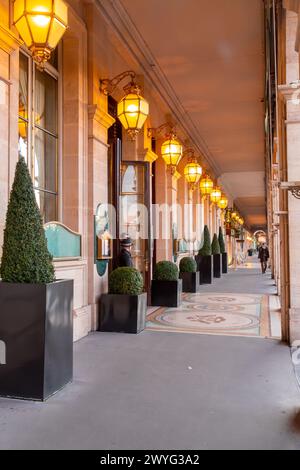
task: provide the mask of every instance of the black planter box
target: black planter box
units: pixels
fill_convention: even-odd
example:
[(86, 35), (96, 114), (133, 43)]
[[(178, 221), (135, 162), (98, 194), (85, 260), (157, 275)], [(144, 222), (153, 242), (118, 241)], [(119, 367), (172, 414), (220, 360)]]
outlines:
[(197, 261), (198, 270), (200, 274), (200, 285), (207, 284), (212, 284), (213, 278), (213, 257), (211, 256), (203, 256), (200, 255), (196, 256), (196, 263)]
[(195, 293), (199, 292), (200, 288), (200, 277), (199, 272), (192, 273), (182, 272), (180, 274), (180, 279), (182, 279), (183, 285), (183, 292), (188, 293)]
[(133, 334), (137, 334), (144, 330), (145, 326), (146, 313), (147, 309), (147, 292), (140, 295), (127, 295), (107, 294), (103, 294), (100, 299), (99, 331), (108, 332), (120, 332)]
[(176, 281), (168, 281), (152, 280), (151, 291), (152, 306), (170, 307), (177, 308), (181, 305), (182, 301), (182, 280), (180, 279)]
[(73, 298), (73, 280), (63, 280), (48, 284), (17, 284), (0, 282), (0, 340), (5, 343), (6, 354), (5, 363), (0, 364), (0, 396), (14, 398), (44, 401), (72, 381), (73, 375), (73, 314), (72, 310)]
[(213, 274), (214, 278), (221, 278), (222, 273), (222, 269), (221, 254), (214, 254), (213, 257)]
[(226, 253), (222, 253), (222, 272), (223, 274), (227, 274), (228, 272), (228, 254)]

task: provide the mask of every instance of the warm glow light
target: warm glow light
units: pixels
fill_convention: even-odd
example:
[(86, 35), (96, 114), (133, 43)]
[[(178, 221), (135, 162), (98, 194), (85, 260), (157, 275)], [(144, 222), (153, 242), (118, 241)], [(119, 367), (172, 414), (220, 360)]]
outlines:
[(130, 91), (127, 95), (126, 94), (118, 104), (117, 109), (117, 114), (120, 121), (133, 140), (136, 135), (143, 126), (149, 114), (149, 105), (147, 101), (140, 95), (138, 87), (135, 87), (135, 89)]
[(222, 193), (220, 189), (216, 187), (217, 188), (214, 188), (210, 195), (211, 201), (214, 203), (218, 204), (222, 197)]
[(68, 8), (63, 0), (15, 0), (13, 12), (14, 18), (14, 23), (25, 44), (32, 53), (34, 60), (42, 66), (45, 62), (49, 60), (51, 53), (56, 47), (66, 30), (68, 25)]
[(228, 200), (226, 196), (222, 195), (222, 196), (219, 202), (218, 203), (218, 207), (223, 210), (225, 210), (228, 206)]
[(186, 180), (189, 184), (191, 189), (195, 189), (195, 185), (199, 182), (202, 175), (202, 168), (199, 164), (195, 158), (193, 161), (191, 161), (185, 166), (184, 171), (184, 175)]
[(162, 158), (163, 158), (167, 166), (171, 167), (172, 170), (175, 170), (181, 159), (182, 158), (183, 150), (182, 146), (178, 140), (173, 136), (171, 138), (167, 140), (162, 144), (161, 151)]
[(235, 220), (239, 217), (238, 216), (236, 212), (232, 212), (231, 217), (234, 221)]
[(211, 194), (213, 190), (214, 184), (211, 178), (207, 175), (206, 175), (201, 179), (200, 184), (201, 195), (209, 195)]

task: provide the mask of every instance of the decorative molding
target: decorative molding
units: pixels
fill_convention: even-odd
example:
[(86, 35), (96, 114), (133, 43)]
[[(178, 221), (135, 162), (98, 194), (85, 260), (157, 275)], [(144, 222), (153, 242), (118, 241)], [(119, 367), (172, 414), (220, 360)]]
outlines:
[(175, 181), (177, 181), (183, 176), (176, 170), (174, 174), (172, 175)]
[(106, 129), (108, 129), (115, 123), (115, 119), (109, 114), (105, 111), (100, 108), (97, 104), (93, 104), (95, 105), (89, 105), (88, 107), (88, 111), (89, 119), (93, 119), (94, 120), (101, 125)]
[(205, 141), (201, 136), (197, 127), (191, 116), (184, 107), (152, 52), (145, 42), (142, 36), (128, 13), (121, 0), (95, 0), (105, 20), (112, 28), (140, 66), (147, 81), (151, 84), (152, 88), (157, 92), (167, 106), (171, 111), (178, 125), (177, 127), (181, 129), (197, 152), (203, 155), (207, 169), (214, 176), (218, 175), (222, 172), (219, 166), (216, 162)]
[(150, 149), (146, 148), (143, 152), (138, 152), (138, 156), (143, 159), (143, 161), (151, 163), (155, 162), (155, 161), (159, 158), (157, 154)]
[(297, 182), (281, 182), (280, 185), (280, 189), (284, 190), (288, 190), (296, 199), (300, 199), (300, 181), (295, 181)]
[(1, 22), (0, 23), (0, 49), (4, 50), (6, 53), (10, 54), (15, 50), (19, 48), (23, 43), (14, 33)]
[(300, 99), (300, 81), (296, 81), (298, 82), (293, 82), (289, 84), (279, 85), (278, 87), (278, 91), (281, 98), (285, 100), (285, 102), (291, 101), (297, 97), (297, 99)]

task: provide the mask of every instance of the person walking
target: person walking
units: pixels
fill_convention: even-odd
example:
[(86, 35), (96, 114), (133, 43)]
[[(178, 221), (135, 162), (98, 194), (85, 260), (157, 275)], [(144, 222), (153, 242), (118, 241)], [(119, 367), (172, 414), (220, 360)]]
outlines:
[(268, 263), (269, 257), (270, 259), (269, 250), (266, 244), (267, 243), (263, 243), (261, 247), (259, 248), (258, 257), (260, 259), (262, 271), (262, 274), (265, 274), (267, 269)]
[(131, 253), (131, 249), (133, 244), (131, 238), (129, 237), (125, 237), (127, 238), (123, 238), (120, 242), (121, 250), (118, 257), (117, 262), (117, 266), (120, 267), (133, 267), (133, 263)]

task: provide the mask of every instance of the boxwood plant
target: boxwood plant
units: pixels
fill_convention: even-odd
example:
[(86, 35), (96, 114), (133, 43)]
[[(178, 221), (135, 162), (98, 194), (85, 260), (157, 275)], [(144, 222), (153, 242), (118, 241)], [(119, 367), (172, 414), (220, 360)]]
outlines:
[(199, 251), (199, 255), (202, 256), (211, 256), (212, 254), (211, 243), (211, 239), (209, 230), (207, 225), (206, 224), (204, 228), (204, 232), (203, 236), (204, 242), (202, 247)]
[(4, 236), (3, 251), (1, 263), (0, 274), (2, 281), (12, 283), (19, 283), (42, 284), (51, 283), (55, 280), (54, 269), (52, 262), (52, 258), (48, 250), (44, 231), (42, 218), (36, 200), (31, 177), (25, 160), (21, 157), (16, 166), (16, 170), (6, 216), (6, 224), (4, 232)]
[(154, 280), (163, 281), (175, 281), (179, 279), (179, 271), (177, 266), (175, 263), (168, 261), (162, 261), (158, 263), (157, 263), (154, 270), (154, 274), (153, 276)]
[(181, 273), (195, 273), (197, 270), (197, 264), (193, 257), (186, 257), (181, 259), (179, 267)]
[(129, 267), (120, 267), (113, 271), (112, 272), (109, 277), (109, 294), (130, 295), (138, 295), (142, 294), (143, 290), (143, 278), (141, 274), (137, 269)]
[(218, 239), (217, 234), (214, 234), (214, 235), (212, 243), (212, 254), (215, 255), (219, 254), (221, 253), (220, 248), (219, 242)]
[(222, 228), (220, 226), (219, 231), (219, 237), (218, 237), (220, 248), (220, 252), (223, 253), (221, 254), (226, 253), (226, 249), (224, 237)]

